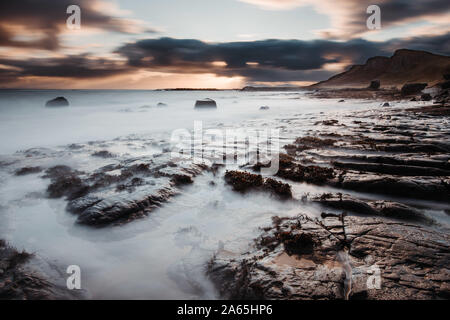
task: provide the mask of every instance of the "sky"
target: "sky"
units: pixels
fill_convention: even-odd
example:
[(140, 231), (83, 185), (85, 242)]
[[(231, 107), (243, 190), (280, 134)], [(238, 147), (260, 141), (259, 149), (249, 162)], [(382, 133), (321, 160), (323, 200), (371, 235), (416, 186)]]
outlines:
[[(361, 64), (374, 55), (391, 56), (395, 50), (403, 48), (422, 50), (450, 56), (450, 0), (199, 0), (15, 0), (0, 2), (0, 88), (83, 89), (93, 89), (240, 88), (247, 85), (265, 86), (282, 85), (308, 85), (344, 71), (354, 64)], [(367, 28), (367, 7), (374, 4), (380, 7), (381, 29), (371, 30)], [(66, 11), (70, 5), (78, 5), (81, 11), (80, 29), (68, 28), (66, 21), (72, 15)]]

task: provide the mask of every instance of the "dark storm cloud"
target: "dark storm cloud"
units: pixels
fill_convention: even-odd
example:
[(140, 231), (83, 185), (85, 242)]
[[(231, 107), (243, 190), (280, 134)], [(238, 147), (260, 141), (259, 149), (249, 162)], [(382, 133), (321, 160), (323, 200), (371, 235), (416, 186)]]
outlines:
[(382, 12), (382, 20), (388, 24), (397, 23), (401, 21), (430, 16), (442, 15), (444, 13), (450, 11), (450, 4), (448, 0), (417, 0), (413, 1), (409, 0), (390, 0), (380, 5)]
[[(91, 78), (105, 78), (110, 76), (144, 70), (185, 74), (202, 74), (209, 73), (226, 77), (242, 77), (249, 81), (275, 82), (302, 81), (317, 81), (326, 79), (336, 72), (326, 68), (327, 63), (340, 63), (344, 65), (361, 64), (371, 57), (380, 55), (391, 56), (395, 50), (403, 48), (423, 50), (439, 54), (450, 55), (450, 34), (440, 36), (403, 39), (396, 39), (386, 42), (375, 42), (359, 39), (342, 42), (326, 40), (303, 41), (297, 40), (269, 40), (245, 42), (207, 43), (199, 40), (163, 38), (142, 40), (122, 46), (115, 51), (126, 58), (125, 62), (97, 58), (87, 55), (68, 56), (59, 58), (37, 58), (24, 60), (14, 59), (0, 59), (0, 81), (7, 79), (13, 81), (26, 76), (47, 77), (59, 77), (76, 79)], [(213, 62), (225, 62), (219, 64)]]
[(388, 54), (377, 44), (361, 39), (344, 42), (338, 42), (323, 40), (308, 41), (292, 40), (268, 40), (245, 42), (213, 43), (208, 43), (197, 40), (184, 39), (161, 38), (142, 40), (119, 48), (116, 52), (128, 58), (129, 64), (136, 67), (161, 68), (185, 68), (185, 73), (194, 70), (201, 70), (208, 71), (211, 67), (211, 62), (222, 61), (228, 65), (223, 72), (229, 72), (235, 70), (252, 68), (246, 63), (252, 64), (257, 63), (259, 68), (270, 68), (290, 70), (303, 70), (320, 69), (324, 64), (340, 62), (344, 58), (350, 59), (355, 62), (359, 62), (371, 55)]
[[(107, 12), (107, 4), (102, 5), (98, 0), (15, 0), (8, 1), (4, 0), (0, 2), (0, 46), (19, 47), (34, 48), (52, 50), (59, 48), (58, 36), (66, 26), (66, 19), (70, 16), (66, 12), (68, 5), (78, 5), (81, 9), (81, 27), (92, 27), (117, 32), (129, 33), (132, 26), (139, 24), (134, 20), (118, 18), (103, 12)], [(29, 35), (35, 33), (39, 34), (38, 39), (17, 40), (17, 36), (21, 36), (21, 30), (25, 30), (25, 35)], [(144, 30), (143, 31), (151, 32), (154, 30)]]
[[(323, 79), (331, 73), (322, 69), (326, 64), (333, 63), (361, 64), (371, 57), (381, 55), (390, 56), (396, 49), (407, 48), (429, 51), (442, 54), (450, 53), (449, 44), (450, 34), (441, 36), (394, 40), (386, 42), (375, 42), (359, 39), (342, 42), (323, 40), (306, 41), (294, 40), (269, 40), (245, 42), (215, 43), (208, 43), (197, 40), (164, 38), (142, 40), (125, 45), (116, 51), (126, 57), (130, 66), (177, 73), (212, 73), (222, 76), (242, 76), (253, 81), (313, 81)], [(218, 66), (212, 63), (219, 61), (225, 62), (227, 66)]]
[[(129, 72), (130, 68), (125, 67), (115, 62), (104, 59), (98, 59), (83, 55), (69, 56), (61, 58), (53, 58), (51, 59), (39, 58), (24, 60), (0, 59), (0, 65), (8, 66), (8, 69), (0, 69), (0, 77), (8, 77), (16, 80), (17, 78), (29, 76), (48, 77), (58, 77), (83, 79), (90, 78), (101, 78)], [(1, 71), (5, 72), (3, 75)]]

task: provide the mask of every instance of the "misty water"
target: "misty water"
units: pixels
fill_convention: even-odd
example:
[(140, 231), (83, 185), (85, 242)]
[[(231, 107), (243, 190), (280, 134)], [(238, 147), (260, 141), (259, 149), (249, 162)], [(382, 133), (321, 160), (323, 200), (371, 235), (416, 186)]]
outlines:
[[(301, 206), (298, 201), (278, 201), (264, 194), (254, 193), (242, 195), (232, 191), (223, 181), (223, 174), (216, 175), (206, 172), (197, 177), (192, 185), (183, 187), (181, 193), (145, 218), (120, 226), (92, 228), (75, 224), (76, 216), (67, 212), (65, 199), (48, 199), (45, 192), (49, 182), (41, 173), (19, 176), (14, 175), (14, 171), (25, 166), (49, 167), (64, 164), (78, 170), (90, 172), (108, 164), (112, 160), (90, 156), (95, 151), (106, 150), (116, 154), (121, 159), (143, 158), (162, 153), (161, 145), (169, 145), (173, 130), (185, 128), (191, 131), (195, 121), (202, 121), (204, 128), (280, 129), (280, 146), (292, 142), (296, 137), (308, 134), (315, 121), (326, 118), (341, 119), (342, 114), (377, 108), (380, 102), (354, 101), (339, 104), (336, 100), (309, 99), (305, 92), (287, 92), (191, 91), (177, 92), (155, 91), (45, 91), (22, 90), (0, 92), (0, 163), (0, 237), (19, 249), (34, 253), (49, 264), (40, 267), (56, 277), (61, 274), (48, 269), (64, 270), (67, 265), (80, 265), (82, 272), (82, 286), (88, 298), (183, 299), (218, 298), (217, 293), (205, 275), (206, 264), (220, 247), (235, 253), (244, 252), (260, 232), (260, 228), (269, 225), (273, 216), (293, 216), (303, 213), (319, 216), (321, 208)], [(300, 199), (303, 194), (321, 192), (332, 189), (292, 182), (294, 198)], [(218, 110), (201, 112), (194, 110), (195, 99), (213, 98), (218, 104)], [(44, 108), (45, 101), (57, 96), (64, 96), (71, 102), (67, 108)], [(449, 223), (439, 204), (433, 204), (435, 218)], [(262, 106), (269, 106), (270, 110), (258, 110)], [(72, 148), (79, 144), (83, 148)]]

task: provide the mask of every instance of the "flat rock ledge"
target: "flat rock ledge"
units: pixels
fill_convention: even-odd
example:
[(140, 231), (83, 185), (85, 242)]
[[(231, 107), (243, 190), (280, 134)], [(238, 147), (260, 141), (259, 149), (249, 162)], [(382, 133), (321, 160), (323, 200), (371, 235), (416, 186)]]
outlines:
[(335, 299), (369, 299), (377, 300), (392, 299), (396, 300), (437, 299), (450, 299), (450, 253), (448, 232), (443, 232), (411, 224), (381, 220), (377, 218), (348, 217), (341, 215), (328, 214), (323, 220), (313, 219), (303, 216), (292, 218), (282, 218), (274, 217), (272, 227), (265, 228), (263, 234), (256, 240), (252, 251), (242, 255), (221, 249), (208, 265), (208, 275), (215, 284), (224, 299), (280, 299), (284, 300)]

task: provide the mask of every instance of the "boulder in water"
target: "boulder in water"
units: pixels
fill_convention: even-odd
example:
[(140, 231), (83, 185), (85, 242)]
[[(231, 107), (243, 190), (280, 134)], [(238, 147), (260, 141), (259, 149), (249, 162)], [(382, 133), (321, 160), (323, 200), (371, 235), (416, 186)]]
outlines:
[(164, 107), (168, 105), (165, 103), (160, 102), (156, 105), (159, 107)]
[(449, 89), (450, 87), (450, 80), (448, 81), (444, 81), (446, 82), (440, 83), (440, 85), (441, 89), (446, 90), (444, 89)]
[(424, 101), (430, 101), (432, 100), (432, 96), (428, 93), (423, 94), (421, 96), (421, 100)]
[(46, 104), (47, 107), (58, 107), (69, 106), (69, 104), (68, 100), (64, 97), (57, 97), (57, 98), (47, 101)]
[(401, 90), (401, 94), (404, 96), (417, 94), (427, 87), (428, 84), (426, 83), (410, 83), (404, 85)]
[(207, 98), (206, 99), (198, 100), (197, 100), (195, 104), (195, 108), (199, 109), (208, 108), (217, 108), (217, 105), (215, 101), (211, 99)]
[(380, 87), (380, 81), (378, 80), (375, 80), (371, 81), (371, 82), (369, 86), (369, 89), (376, 90), (378, 90)]
[(270, 109), (269, 106), (262, 106), (261, 105), (260, 110), (269, 110)]

